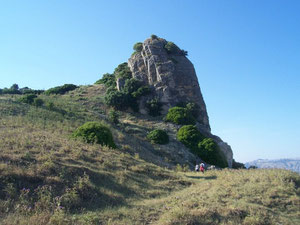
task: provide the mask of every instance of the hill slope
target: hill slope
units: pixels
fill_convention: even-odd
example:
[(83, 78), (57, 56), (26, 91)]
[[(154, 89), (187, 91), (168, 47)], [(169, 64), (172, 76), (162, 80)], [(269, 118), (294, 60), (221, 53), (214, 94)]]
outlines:
[[(179, 164), (177, 171), (182, 169), (184, 164), (192, 166), (197, 158), (175, 139), (176, 126), (162, 122), (161, 118), (149, 118), (138, 114), (122, 113), (119, 126), (109, 122), (106, 115), (107, 109), (103, 103), (103, 87), (99, 85), (81, 87), (64, 95), (38, 96), (47, 103), (54, 102), (54, 107), (36, 107), (16, 101), (21, 96), (0, 96), (0, 224), (202, 224), (296, 224), (300, 222), (299, 208), (300, 204), (300, 178), (298, 174), (282, 170), (233, 170), (211, 171), (203, 174), (176, 172), (174, 165)], [(102, 121), (111, 129), (118, 149), (111, 149), (95, 144), (87, 144), (71, 138), (72, 132), (86, 121)], [(148, 131), (154, 128), (165, 128), (170, 136), (170, 144), (162, 146), (149, 143), (145, 137)]]

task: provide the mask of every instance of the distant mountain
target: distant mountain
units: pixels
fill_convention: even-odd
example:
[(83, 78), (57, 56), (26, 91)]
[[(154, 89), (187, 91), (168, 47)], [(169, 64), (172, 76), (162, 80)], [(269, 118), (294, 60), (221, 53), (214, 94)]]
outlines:
[(276, 160), (260, 159), (245, 163), (245, 165), (247, 168), (251, 166), (255, 166), (259, 168), (280, 168), (289, 170), (294, 171), (300, 173), (300, 158), (295, 158), (293, 159), (280, 159)]

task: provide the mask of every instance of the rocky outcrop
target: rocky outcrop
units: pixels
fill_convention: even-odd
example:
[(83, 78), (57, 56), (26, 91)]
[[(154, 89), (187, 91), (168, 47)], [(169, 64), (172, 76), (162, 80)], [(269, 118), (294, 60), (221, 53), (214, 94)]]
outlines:
[[(199, 115), (197, 119), (197, 126), (200, 131), (215, 140), (226, 157), (230, 168), (232, 164), (232, 151), (229, 145), (221, 140), (220, 138), (211, 134), (208, 116), (205, 103), (203, 99), (199, 84), (193, 64), (188, 60), (184, 51), (179, 49), (175, 44), (168, 42), (164, 39), (160, 38), (148, 38), (142, 44), (142, 48), (139, 52), (135, 52), (128, 61), (128, 65), (132, 73), (133, 78), (135, 78), (150, 86), (154, 89), (155, 97), (159, 99), (163, 106), (162, 113), (166, 114), (169, 108), (177, 105), (180, 103), (196, 103), (199, 107)], [(141, 113), (146, 113), (146, 111), (142, 101), (140, 101), (139, 109)], [(122, 86), (123, 84), (119, 81), (117, 86)], [(171, 44), (168, 49), (167, 44)]]
[(145, 40), (142, 51), (135, 54), (128, 60), (128, 65), (132, 72), (133, 77), (144, 82), (144, 83), (154, 87), (156, 96), (163, 105), (163, 113), (167, 112), (169, 108), (175, 106), (179, 103), (186, 102), (184, 103), (192, 102), (197, 104), (200, 108), (200, 113), (197, 119), (207, 130), (210, 130), (209, 121), (206, 109), (206, 106), (201, 93), (198, 81), (193, 64), (180, 51), (172, 53), (168, 52), (165, 48), (165, 46), (168, 42), (163, 39), (152, 39), (150, 38)]

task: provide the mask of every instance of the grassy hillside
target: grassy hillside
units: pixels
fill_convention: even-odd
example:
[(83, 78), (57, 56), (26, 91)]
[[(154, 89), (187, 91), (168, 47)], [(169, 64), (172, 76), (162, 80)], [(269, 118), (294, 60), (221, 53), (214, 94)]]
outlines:
[[(233, 170), (211, 171), (204, 174), (176, 171), (176, 164), (191, 166), (196, 159), (186, 148), (175, 139), (177, 126), (162, 122), (161, 117), (151, 118), (132, 113), (121, 113), (119, 125), (112, 124), (106, 119), (108, 110), (103, 103), (104, 88), (100, 85), (83, 86), (65, 95), (40, 95), (46, 104), (41, 108), (18, 102), (19, 95), (0, 95), (0, 224), (295, 224), (300, 223), (300, 178), (298, 174), (282, 170)], [(72, 132), (86, 121), (103, 121), (111, 130), (118, 148), (112, 149), (95, 144), (87, 144), (71, 138)], [(170, 136), (170, 143), (164, 146), (149, 143), (145, 135), (154, 128), (165, 128)]]

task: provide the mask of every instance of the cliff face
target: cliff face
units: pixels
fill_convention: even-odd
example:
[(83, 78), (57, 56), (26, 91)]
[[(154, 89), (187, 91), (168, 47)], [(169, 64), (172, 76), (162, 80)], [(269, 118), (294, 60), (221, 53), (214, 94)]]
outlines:
[(146, 84), (154, 87), (156, 95), (163, 104), (163, 113), (166, 113), (170, 107), (176, 106), (179, 102), (190, 102), (197, 103), (200, 108), (200, 113), (197, 119), (207, 130), (210, 130), (209, 121), (204, 101), (202, 96), (193, 64), (180, 52), (168, 53), (165, 47), (167, 41), (163, 39), (151, 39), (151, 38), (144, 41), (142, 51), (135, 53), (128, 61), (128, 65), (132, 72), (134, 78), (141, 80)]
[[(196, 103), (199, 107), (200, 112), (197, 121), (197, 125), (201, 132), (214, 139), (218, 144), (226, 156), (230, 168), (232, 164), (232, 151), (230, 147), (218, 137), (211, 134), (208, 116), (205, 103), (202, 96), (195, 70), (193, 65), (187, 58), (185, 52), (172, 43), (168, 42), (164, 39), (160, 38), (149, 38), (142, 43), (138, 52), (135, 52), (128, 61), (128, 66), (132, 72), (132, 76), (137, 79), (142, 81), (153, 88), (155, 95), (163, 105), (162, 113), (166, 114), (169, 108), (183, 102), (187, 103), (190, 102)], [(140, 103), (140, 112), (145, 114), (146, 110), (143, 106), (143, 100)], [(122, 86), (122, 80), (118, 80), (118, 85)]]

